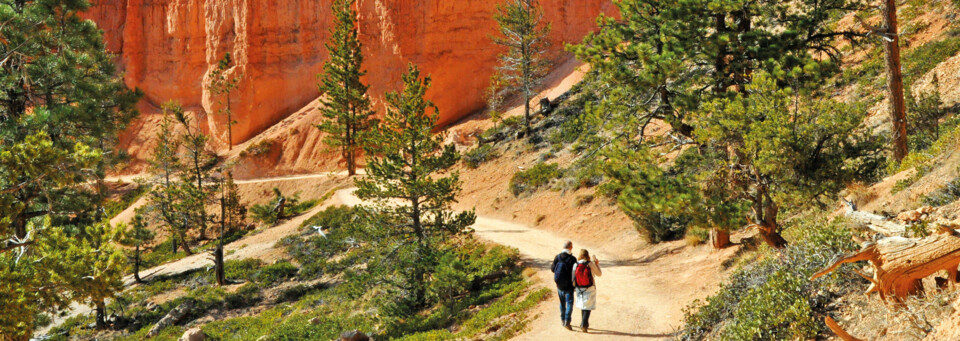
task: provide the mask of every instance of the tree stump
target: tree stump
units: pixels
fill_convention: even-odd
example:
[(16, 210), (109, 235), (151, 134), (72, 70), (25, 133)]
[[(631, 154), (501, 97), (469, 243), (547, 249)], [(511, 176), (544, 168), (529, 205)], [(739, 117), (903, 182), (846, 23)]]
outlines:
[(711, 229), (709, 237), (711, 245), (716, 249), (722, 249), (730, 245), (730, 235), (729, 231), (723, 230), (716, 228)]
[(960, 237), (955, 229), (942, 229), (940, 233), (921, 238), (887, 237), (874, 242), (869, 241), (863, 243), (860, 251), (843, 256), (828, 267), (812, 276), (811, 280), (831, 272), (842, 264), (866, 260), (870, 262), (875, 270), (872, 278), (862, 275), (873, 283), (865, 293), (878, 292), (884, 301), (889, 295), (899, 302), (907, 296), (920, 293), (923, 288), (921, 280), (942, 270), (948, 271), (950, 283), (956, 284), (958, 280), (957, 275), (960, 264)]

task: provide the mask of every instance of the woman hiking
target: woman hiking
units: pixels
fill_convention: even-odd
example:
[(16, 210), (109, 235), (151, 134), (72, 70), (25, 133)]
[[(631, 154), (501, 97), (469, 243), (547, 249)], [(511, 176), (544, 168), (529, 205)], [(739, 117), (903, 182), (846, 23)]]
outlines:
[(590, 254), (586, 249), (582, 249), (579, 254), (578, 261), (574, 266), (573, 271), (573, 279), (575, 287), (575, 306), (581, 310), (582, 321), (581, 322), (581, 330), (587, 334), (589, 327), (589, 318), (592, 310), (596, 309), (596, 287), (594, 281), (594, 276), (600, 277), (602, 274), (601, 269), (598, 263), (598, 259), (594, 256), (591, 261)]

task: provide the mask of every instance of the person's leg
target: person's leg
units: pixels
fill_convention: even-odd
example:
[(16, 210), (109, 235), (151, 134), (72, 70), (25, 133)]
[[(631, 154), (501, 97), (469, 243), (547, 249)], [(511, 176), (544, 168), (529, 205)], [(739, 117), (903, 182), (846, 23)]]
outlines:
[(581, 310), (582, 314), (582, 319), (581, 326), (585, 332), (588, 327), (589, 329), (589, 320), (591, 312), (591, 310), (587, 310), (583, 309), (585, 310)]
[(572, 319), (572, 312), (574, 304), (574, 294), (573, 290), (567, 290), (564, 294), (566, 302), (565, 310), (561, 313), (564, 320), (564, 325), (569, 326)]
[(572, 308), (571, 295), (570, 291), (566, 290), (558, 290), (558, 294), (560, 302), (560, 314), (562, 325), (566, 326), (567, 323), (570, 319), (570, 315)]

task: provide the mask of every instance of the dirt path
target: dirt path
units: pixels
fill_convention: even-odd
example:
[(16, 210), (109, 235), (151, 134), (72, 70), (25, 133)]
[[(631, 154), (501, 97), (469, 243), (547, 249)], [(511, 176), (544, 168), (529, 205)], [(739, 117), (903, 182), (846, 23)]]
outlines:
[[(547, 340), (573, 337), (577, 339), (593, 340), (633, 338), (648, 339), (670, 339), (682, 319), (682, 309), (694, 299), (704, 297), (715, 290), (720, 280), (720, 263), (734, 252), (733, 248), (720, 252), (715, 252), (704, 247), (687, 247), (682, 242), (668, 243), (652, 246), (648, 255), (634, 259), (624, 258), (615, 250), (591, 247), (573, 240), (575, 250), (586, 248), (599, 257), (604, 276), (597, 278), (598, 294), (598, 308), (591, 317), (591, 334), (566, 331), (560, 325), (555, 295), (537, 307), (527, 332), (516, 338), (523, 340)], [(552, 274), (548, 266), (566, 239), (553, 233), (511, 222), (478, 216), (474, 229), (479, 238), (518, 249), (526, 263), (537, 271), (540, 285), (552, 287)], [(297, 217), (277, 226), (226, 245), (227, 259), (260, 258), (277, 258), (282, 251), (274, 248), (275, 243), (285, 236), (295, 233), (302, 222), (321, 210), (332, 205), (357, 205), (362, 202), (353, 195), (353, 188), (338, 190), (330, 200)], [(170, 275), (212, 266), (208, 253), (204, 252), (143, 271), (146, 276)], [(243, 181), (238, 184), (285, 180), (295, 181), (308, 178), (327, 177), (330, 173)], [(70, 316), (90, 312), (84, 307), (76, 307)], [(574, 325), (579, 324), (580, 312), (574, 311)], [(132, 285), (132, 278), (125, 278), (126, 285)]]

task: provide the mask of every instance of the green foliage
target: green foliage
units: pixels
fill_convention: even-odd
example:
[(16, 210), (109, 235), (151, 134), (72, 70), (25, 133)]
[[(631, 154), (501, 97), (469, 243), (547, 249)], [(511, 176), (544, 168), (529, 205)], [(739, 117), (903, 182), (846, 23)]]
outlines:
[(942, 108), (944, 104), (941, 99), (939, 93), (939, 82), (935, 76), (932, 83), (933, 90), (923, 92), (915, 96), (910, 95), (906, 96), (908, 144), (911, 150), (921, 150), (929, 148), (940, 136), (940, 120), (946, 116), (947, 111)]
[[(253, 205), (250, 210), (253, 219), (269, 226), (273, 226), (279, 221), (278, 217), (288, 218), (298, 216), (311, 209), (321, 201), (315, 200), (300, 201), (298, 192), (291, 197), (287, 197), (282, 194), (278, 188), (273, 188), (275, 196), (270, 202), (265, 204)], [(282, 206), (277, 204), (283, 202)], [(277, 211), (282, 209), (282, 213)]]
[(796, 234), (794, 243), (776, 254), (767, 249), (761, 253), (760, 260), (751, 262), (735, 271), (717, 293), (703, 302), (696, 302), (686, 310), (683, 328), (678, 337), (682, 340), (701, 340), (706, 338), (729, 340), (775, 340), (815, 338), (827, 328), (822, 323), (822, 316), (828, 312), (829, 304), (841, 295), (861, 290), (866, 283), (853, 272), (854, 265), (845, 265), (830, 275), (812, 281), (808, 280), (811, 275), (831, 263), (836, 256), (855, 249), (850, 233), (841, 221), (825, 222), (821, 212), (814, 212), (806, 218), (795, 223), (787, 232)]
[(225, 264), (225, 274), (227, 278), (234, 279), (243, 279), (263, 285), (271, 285), (296, 276), (299, 270), (296, 266), (287, 261), (282, 261), (272, 264), (264, 266), (259, 259), (251, 258), (237, 261), (227, 261)]
[[(111, 295), (123, 266), (123, 255), (108, 245), (97, 254), (94, 247), (106, 235), (114, 235), (103, 221), (107, 197), (102, 181), (106, 173), (123, 158), (115, 149), (119, 134), (136, 114), (135, 106), (142, 93), (127, 89), (113, 64), (114, 57), (106, 51), (101, 32), (94, 23), (79, 16), (91, 6), (87, 1), (47, 0), (2, 0), (0, 4), (0, 92), (0, 265), (0, 339), (27, 339), (33, 334), (37, 314), (77, 301), (88, 303)], [(98, 279), (87, 282), (81, 277), (99, 274)]]
[(138, 183), (137, 187), (131, 190), (124, 192), (118, 200), (106, 202), (104, 208), (107, 217), (113, 218), (128, 208), (150, 190), (149, 186), (144, 183)]
[[(339, 273), (365, 260), (360, 254), (341, 255), (353, 247), (357, 240), (355, 236), (362, 235), (365, 222), (362, 218), (363, 211), (358, 208), (343, 206), (334, 206), (319, 212), (304, 222), (301, 228), (304, 234), (300, 236), (292, 236), (284, 239), (279, 243), (284, 246), (292, 258), (297, 260), (303, 265), (301, 276), (305, 278), (317, 278), (326, 273)], [(314, 226), (322, 228), (326, 231), (324, 236), (314, 234)]]
[(369, 86), (360, 80), (367, 73), (362, 68), (363, 59), (362, 45), (358, 36), (359, 32), (356, 21), (358, 16), (354, 9), (355, 0), (334, 0), (330, 6), (335, 20), (330, 29), (330, 39), (326, 46), (330, 56), (323, 66), (324, 73), (318, 76), (319, 81), (318, 86), (321, 96), (321, 104), (320, 110), (325, 120), (316, 126), (326, 134), (324, 141), (327, 146), (340, 152), (350, 175), (354, 175), (358, 156), (361, 150), (368, 142), (364, 135), (377, 124), (372, 118), (373, 112), (367, 92)]
[(442, 255), (442, 245), (451, 238), (468, 232), (468, 227), (475, 222), (475, 213), (471, 211), (456, 213), (450, 208), (460, 190), (459, 173), (449, 171), (460, 159), (453, 144), (444, 144), (443, 137), (432, 133), (439, 116), (435, 105), (423, 97), (430, 85), (430, 77), (421, 78), (419, 69), (411, 64), (408, 72), (402, 76), (404, 86), (401, 91), (386, 94), (387, 113), (372, 138), (366, 154), (375, 156), (367, 163), (367, 177), (355, 180), (357, 197), (374, 203), (369, 209), (371, 221), (366, 225), (369, 231), (362, 237), (367, 243), (373, 259), (367, 264), (371, 272), (391, 285), (386, 294), (377, 296), (395, 308), (385, 308), (387, 315), (408, 315), (411, 309), (424, 308), (427, 304), (429, 286), (436, 281), (432, 276)]
[(467, 166), (468, 168), (475, 169), (485, 162), (489, 161), (498, 157), (499, 155), (492, 144), (484, 144), (470, 150), (463, 154), (463, 161)]
[(233, 141), (232, 128), (237, 122), (233, 120), (231, 106), (231, 94), (233, 90), (237, 88), (239, 82), (242, 76), (233, 66), (233, 62), (229, 51), (218, 63), (216, 68), (212, 70), (209, 77), (210, 81), (206, 86), (213, 96), (217, 96), (217, 103), (219, 107), (215, 110), (217, 114), (226, 115), (227, 121), (227, 139), (228, 148), (232, 150)]
[(512, 193), (517, 196), (525, 192), (535, 192), (540, 188), (547, 185), (552, 181), (561, 177), (562, 173), (557, 163), (547, 163), (539, 162), (529, 169), (516, 172), (510, 180), (510, 188)]
[(269, 154), (275, 144), (276, 144), (274, 140), (270, 139), (264, 139), (256, 143), (252, 144), (240, 153), (240, 157), (257, 157)]
[(499, 35), (493, 37), (493, 42), (507, 50), (499, 56), (498, 72), (491, 81), (491, 88), (514, 88), (520, 90), (525, 103), (524, 122), (528, 136), (530, 132), (530, 102), (535, 94), (534, 88), (540, 84), (549, 72), (550, 62), (546, 57), (546, 51), (549, 44), (547, 37), (551, 29), (551, 25), (544, 21), (544, 11), (537, 0), (506, 0), (497, 6), (497, 13), (493, 16), (497, 22)]

